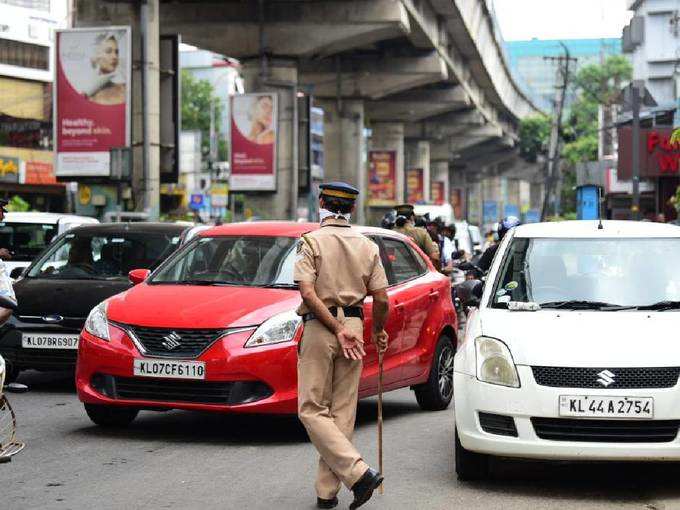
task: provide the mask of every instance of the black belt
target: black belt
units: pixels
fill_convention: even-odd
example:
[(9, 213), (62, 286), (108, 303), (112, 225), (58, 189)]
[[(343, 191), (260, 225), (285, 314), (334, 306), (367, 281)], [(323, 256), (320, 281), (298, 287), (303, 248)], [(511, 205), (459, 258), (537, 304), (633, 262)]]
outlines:
[[(357, 306), (347, 306), (342, 308), (344, 312), (344, 317), (355, 317), (363, 319), (364, 316), (363, 311), (363, 307)], [(303, 314), (302, 316), (303, 323), (317, 318), (314, 313), (310, 313)], [(329, 307), (330, 313), (335, 317), (337, 317), (338, 308), (337, 306)]]

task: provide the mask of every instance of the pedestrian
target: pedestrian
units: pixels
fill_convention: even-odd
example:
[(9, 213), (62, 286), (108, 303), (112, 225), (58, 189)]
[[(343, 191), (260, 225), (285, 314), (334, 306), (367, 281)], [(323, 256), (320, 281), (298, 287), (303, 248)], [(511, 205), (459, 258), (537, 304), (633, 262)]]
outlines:
[(369, 467), (352, 443), (364, 351), (363, 330), (363, 301), (368, 294), (373, 297), (371, 338), (379, 352), (387, 351), (388, 338), (384, 328), (388, 313), (387, 280), (377, 245), (351, 227), (349, 221), (359, 191), (346, 183), (333, 182), (320, 185), (319, 197), (321, 228), (303, 236), (299, 242), (294, 277), (299, 286), (303, 302), (298, 311), (304, 322), (304, 330), (298, 350), (298, 414), (320, 456), (315, 486), (318, 508), (334, 508), (338, 503), (337, 495), (342, 483), (353, 492), (354, 499), (349, 509), (357, 508), (368, 501), (383, 479), (383, 475)]
[(426, 255), (430, 257), (435, 267), (439, 268), (439, 251), (437, 245), (431, 239), (426, 229), (421, 227), (416, 227), (414, 223), (415, 219), (414, 207), (409, 204), (403, 204), (396, 207), (397, 217), (394, 230), (410, 237), (423, 251)]
[[(11, 253), (7, 247), (0, 246), (0, 261), (4, 260), (5, 261), (12, 259)], [(5, 199), (0, 199), (0, 223), (4, 221), (5, 214), (7, 213), (6, 206), (8, 205), (8, 201)]]

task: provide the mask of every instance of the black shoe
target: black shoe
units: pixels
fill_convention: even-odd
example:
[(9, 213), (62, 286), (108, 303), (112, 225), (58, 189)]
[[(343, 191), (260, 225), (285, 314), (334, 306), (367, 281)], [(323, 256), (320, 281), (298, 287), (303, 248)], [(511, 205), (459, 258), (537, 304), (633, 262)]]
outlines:
[(318, 497), (317, 498), (317, 508), (324, 509), (328, 509), (335, 508), (338, 504), (338, 498), (336, 497), (331, 498), (333, 499), (325, 499)]
[(354, 493), (354, 500), (350, 505), (350, 510), (353, 510), (359, 507), (368, 501), (372, 496), (374, 490), (380, 486), (384, 478), (380, 473), (370, 468), (369, 468), (360, 479), (360, 480), (356, 482), (352, 488), (352, 492)]

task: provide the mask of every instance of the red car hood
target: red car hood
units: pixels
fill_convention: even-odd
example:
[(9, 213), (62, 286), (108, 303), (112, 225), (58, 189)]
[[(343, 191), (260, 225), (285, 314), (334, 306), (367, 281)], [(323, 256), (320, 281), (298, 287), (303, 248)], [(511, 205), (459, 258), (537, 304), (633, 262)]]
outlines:
[(149, 285), (142, 283), (110, 299), (108, 306), (108, 317), (111, 321), (135, 325), (153, 327), (211, 329), (259, 325), (269, 318), (279, 313), (296, 309), (302, 300), (297, 290), (244, 287), (180, 285)]

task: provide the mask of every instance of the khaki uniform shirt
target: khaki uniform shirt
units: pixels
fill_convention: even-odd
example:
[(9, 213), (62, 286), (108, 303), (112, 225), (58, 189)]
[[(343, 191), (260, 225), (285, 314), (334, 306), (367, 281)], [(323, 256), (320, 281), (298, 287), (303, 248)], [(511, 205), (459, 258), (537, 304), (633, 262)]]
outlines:
[[(379, 248), (375, 243), (353, 228), (343, 219), (329, 218), (323, 222), (320, 229), (304, 235), (298, 245), (298, 252), (294, 272), (294, 281), (299, 282), (309, 282), (314, 283), (316, 293), (326, 307), (361, 306), (367, 294), (387, 287), (388, 283), (379, 253)], [(309, 312), (304, 302), (297, 311), (301, 315)]]
[(398, 227), (394, 228), (394, 231), (404, 234), (411, 238), (423, 251), (427, 255), (431, 257), (439, 255), (439, 250), (437, 244), (434, 243), (425, 229), (411, 225), (408, 223), (402, 227)]

